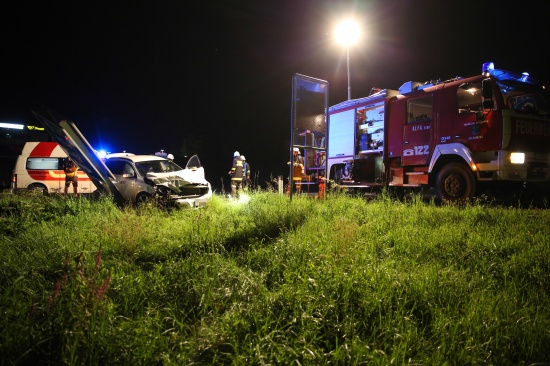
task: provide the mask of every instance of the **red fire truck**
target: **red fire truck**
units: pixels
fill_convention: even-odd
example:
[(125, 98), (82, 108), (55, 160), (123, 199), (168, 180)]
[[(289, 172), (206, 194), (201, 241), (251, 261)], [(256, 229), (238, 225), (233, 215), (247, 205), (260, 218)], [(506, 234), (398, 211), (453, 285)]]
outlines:
[(433, 187), (438, 200), (456, 201), (470, 199), (486, 188), (506, 187), (511, 183), (518, 185), (532, 184), (547, 190), (550, 182), (550, 100), (549, 85), (541, 83), (526, 73), (517, 73), (494, 69), (494, 63), (484, 63), (481, 75), (463, 78), (457, 77), (446, 81), (406, 82), (398, 90), (374, 89), (368, 97), (345, 101), (329, 108), (327, 169), (329, 179), (343, 186), (363, 188), (370, 187)]

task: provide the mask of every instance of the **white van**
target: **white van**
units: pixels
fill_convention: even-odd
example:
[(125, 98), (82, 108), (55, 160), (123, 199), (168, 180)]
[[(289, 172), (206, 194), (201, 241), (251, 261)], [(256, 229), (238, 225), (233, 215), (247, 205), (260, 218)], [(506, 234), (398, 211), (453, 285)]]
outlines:
[[(63, 194), (65, 185), (65, 174), (63, 169), (67, 155), (63, 149), (55, 142), (27, 142), (23, 148), (22, 153), (17, 159), (13, 173), (11, 187), (14, 193), (21, 189), (36, 190), (40, 190), (45, 194)], [(78, 194), (84, 194), (94, 193), (96, 187), (85, 172), (79, 169), (77, 173), (78, 179)], [(72, 185), (69, 190), (72, 194)]]

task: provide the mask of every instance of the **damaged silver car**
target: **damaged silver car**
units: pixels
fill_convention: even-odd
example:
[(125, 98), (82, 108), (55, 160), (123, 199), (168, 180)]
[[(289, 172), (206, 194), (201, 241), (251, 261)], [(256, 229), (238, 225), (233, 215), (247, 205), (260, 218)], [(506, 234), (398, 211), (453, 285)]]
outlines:
[(211, 200), (212, 192), (210, 184), (205, 180), (203, 168), (197, 155), (192, 156), (188, 161), (185, 169), (165, 158), (153, 155), (114, 154), (106, 156), (105, 164), (115, 177), (115, 186), (125, 199), (131, 203), (138, 204), (151, 199), (161, 200), (163, 204), (174, 204), (182, 206), (199, 207), (204, 205)]
[(50, 110), (46, 110), (39, 113), (32, 111), (52, 137), (90, 178), (100, 193), (110, 194), (118, 205), (122, 205), (130, 203), (137, 204), (151, 198), (163, 206), (184, 206), (199, 207), (205, 205), (212, 197), (212, 191), (210, 183), (205, 179), (204, 169), (201, 165), (197, 155), (192, 156), (184, 168), (165, 158), (153, 155), (113, 154), (107, 159), (101, 159), (73, 122), (59, 116)]

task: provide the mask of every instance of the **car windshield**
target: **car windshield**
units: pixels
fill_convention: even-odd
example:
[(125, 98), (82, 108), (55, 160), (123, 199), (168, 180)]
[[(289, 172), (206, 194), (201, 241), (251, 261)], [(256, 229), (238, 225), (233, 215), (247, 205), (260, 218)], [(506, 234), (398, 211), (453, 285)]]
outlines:
[(179, 171), (184, 170), (180, 166), (174, 163), (167, 160), (153, 160), (151, 161), (145, 161), (139, 162), (135, 164), (140, 174), (144, 176), (148, 173), (166, 173)]

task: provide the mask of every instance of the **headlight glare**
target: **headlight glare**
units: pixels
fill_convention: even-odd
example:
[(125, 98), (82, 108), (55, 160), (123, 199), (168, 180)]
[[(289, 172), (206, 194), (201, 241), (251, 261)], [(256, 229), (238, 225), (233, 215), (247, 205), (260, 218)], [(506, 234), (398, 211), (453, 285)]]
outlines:
[(515, 153), (515, 152), (510, 154), (510, 162), (513, 164), (523, 164), (525, 161), (525, 154), (523, 153)]

